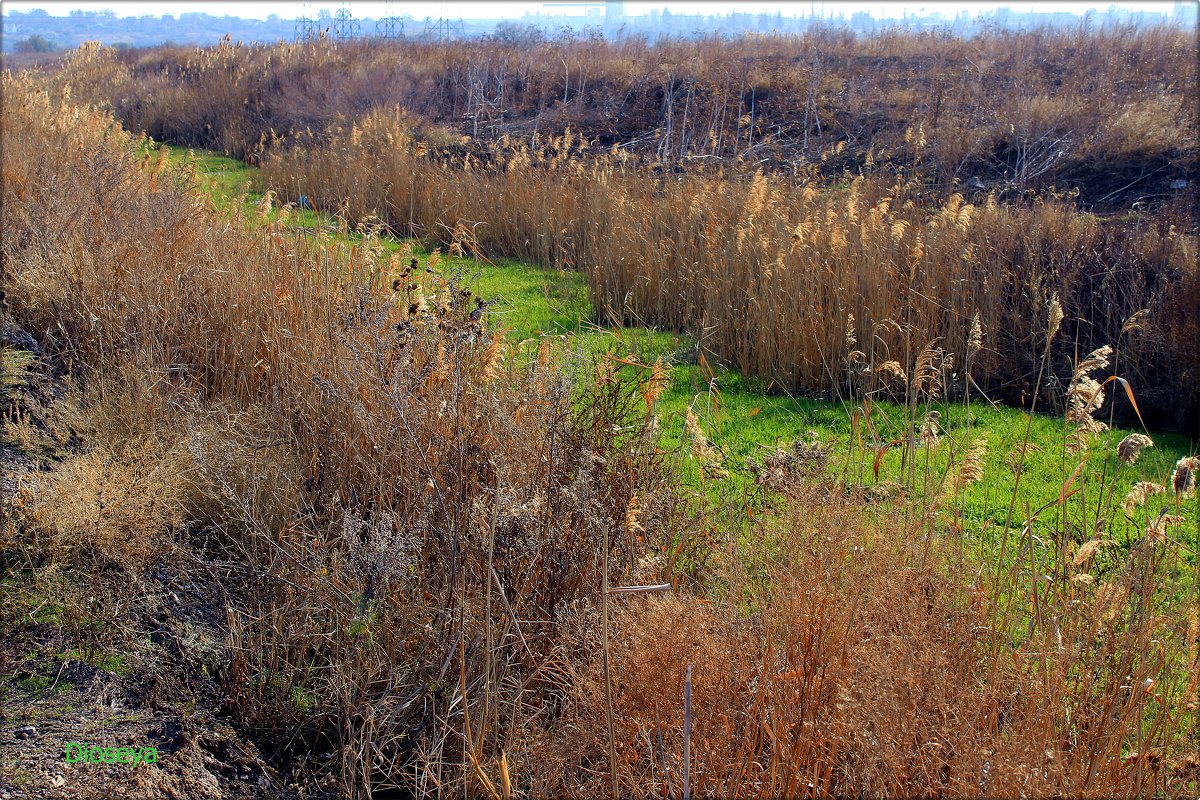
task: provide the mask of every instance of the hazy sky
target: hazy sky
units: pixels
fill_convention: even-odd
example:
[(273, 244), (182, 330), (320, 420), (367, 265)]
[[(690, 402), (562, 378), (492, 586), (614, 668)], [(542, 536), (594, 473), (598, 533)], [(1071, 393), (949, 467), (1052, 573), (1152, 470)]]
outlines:
[[(176, 14), (197, 11), (218, 15), (265, 18), (272, 13), (289, 19), (299, 16), (315, 16), (318, 10), (346, 8), (357, 18), (409, 15), (417, 20), (428, 16), (471, 19), (518, 18), (528, 13), (584, 14), (586, 9), (554, 7), (538, 2), (485, 2), (458, 0), (413, 2), (369, 0), (328, 0), (260, 2), (198, 2), (194, 0), (167, 0), (163, 2), (138, 2), (90, 0), (76, 2), (59, 0), (6, 2), (2, 3), (5, 11), (26, 11), (39, 7), (54, 15), (65, 15), (74, 9), (94, 11), (110, 9), (120, 16)], [(1112, 6), (1125, 9), (1171, 14), (1175, 3), (1126, 1), (1106, 2), (1023, 2), (1019, 0), (989, 0), (977, 2), (944, 2), (937, 0), (877, 0), (873, 2), (793, 0), (789, 2), (766, 2), (754, 0), (723, 1), (651, 1), (625, 2), (626, 15), (643, 15), (654, 9), (670, 8), (671, 13), (721, 15), (735, 11), (749, 13), (782, 12), (784, 16), (807, 16), (815, 7), (818, 14), (847, 17), (859, 11), (865, 11), (877, 17), (899, 17), (906, 13), (931, 13), (936, 11), (951, 17), (964, 10), (977, 15), (1006, 5), (1015, 11), (1067, 11), (1082, 14), (1091, 9), (1102, 11)]]

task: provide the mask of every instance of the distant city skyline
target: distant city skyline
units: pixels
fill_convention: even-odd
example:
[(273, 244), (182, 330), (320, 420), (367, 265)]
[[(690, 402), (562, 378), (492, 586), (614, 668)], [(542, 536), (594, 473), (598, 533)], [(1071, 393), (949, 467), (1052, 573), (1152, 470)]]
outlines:
[[(168, 0), (164, 2), (85, 0), (74, 2), (16, 0), (3, 3), (4, 12), (27, 12), (38, 8), (54, 16), (67, 16), (74, 10), (95, 12), (109, 10), (121, 17), (174, 15), (195, 12), (264, 20), (273, 14), (281, 18), (315, 17), (322, 8), (333, 12), (346, 7), (356, 19), (407, 15), (413, 18), (509, 19), (518, 20), (537, 13), (578, 16), (586, 15), (587, 8), (536, 2), (480, 2), (476, 0), (419, 1), (413, 2), (370, 0), (335, 0), (259, 2)], [(1171, 14), (1177, 5), (1170, 0), (1099, 2), (1072, 0), (1056, 2), (1033, 2), (1029, 0), (981, 0), (977, 2), (942, 2), (938, 0), (845, 0), (791, 0), (786, 2), (689, 0), (667, 2), (636, 0), (622, 3), (624, 15), (638, 17), (666, 9), (672, 14), (722, 16), (732, 13), (780, 13), (786, 17), (808, 17), (814, 13), (826, 17), (849, 17), (862, 11), (878, 19), (896, 19), (907, 15), (941, 14), (952, 18), (965, 10), (972, 17), (1006, 7), (1017, 13), (1044, 12), (1066, 12), (1082, 15), (1090, 10), (1101, 14), (1112, 8), (1128, 11)]]

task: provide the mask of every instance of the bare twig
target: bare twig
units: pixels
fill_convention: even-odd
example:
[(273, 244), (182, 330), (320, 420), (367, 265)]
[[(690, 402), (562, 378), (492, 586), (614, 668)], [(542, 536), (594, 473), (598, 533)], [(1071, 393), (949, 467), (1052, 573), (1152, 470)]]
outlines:
[(691, 795), (690, 778), (690, 743), (692, 728), (691, 704), (692, 698), (692, 682), (693, 664), (688, 664), (685, 678), (684, 699), (684, 715), (683, 732), (684, 736), (683, 751), (683, 779), (682, 796), (683, 800), (690, 800)]

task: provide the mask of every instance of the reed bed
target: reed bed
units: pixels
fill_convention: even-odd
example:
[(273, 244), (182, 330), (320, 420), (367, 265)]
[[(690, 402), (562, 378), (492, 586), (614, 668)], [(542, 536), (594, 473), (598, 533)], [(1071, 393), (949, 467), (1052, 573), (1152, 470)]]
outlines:
[(617, 144), (646, 162), (740, 160), (786, 171), (800, 163), (819, 165), (827, 177), (885, 166), (920, 170), (943, 198), (975, 177), (1012, 199), (1031, 189), (1079, 190), (1085, 208), (1123, 209), (1136, 199), (1156, 206), (1172, 193), (1170, 183), (1196, 171), (1197, 45), (1188, 31), (1169, 27), (1146, 29), (1119, 26), (985, 33), (970, 38), (895, 30), (860, 37), (835, 27), (818, 27), (803, 35), (615, 42), (566, 36), (549, 40), (519, 41), (503, 38), (456, 43), (372, 42), (248, 45), (230, 42), (199, 50), (175, 47), (125, 52), (87, 48), (71, 57), (58, 79), (71, 81), (79, 98), (111, 108), (129, 129), (184, 146), (217, 148), (239, 158), (257, 158), (266, 139), (311, 131), (322, 136), (331, 120), (356, 120), (374, 110), (398, 106), (457, 137), (487, 144), (504, 137), (561, 136), (568, 128), (607, 147)]
[[(1188, 376), (1198, 374), (1196, 237), (1158, 217), (1124, 227), (1078, 212), (1069, 203), (1052, 199), (1017, 205), (999, 204), (990, 193), (931, 200), (916, 180), (857, 176), (832, 185), (813, 177), (782, 177), (757, 171), (649, 173), (617, 150), (593, 153), (593, 145), (569, 133), (537, 144), (502, 140), (484, 156), (449, 156), (418, 137), (402, 110), (374, 112), (323, 146), (303, 136), (289, 148), (274, 148), (262, 166), (261, 183), (354, 219), (379, 218), (400, 235), (430, 238), (448, 247), (468, 247), (586, 273), (593, 304), (604, 323), (644, 323), (694, 333), (706, 349), (751, 375), (782, 389), (847, 394), (887, 387), (872, 369), (888, 361), (908, 362), (930, 342), (963, 354), (973, 318), (988, 335), (972, 376), (989, 396), (1026, 406), (1039, 390), (1034, 381), (1042, 340), (1034, 322), (1051, 297), (1057, 294), (1066, 314), (1066, 334), (1057, 341), (1049, 375), (1065, 382), (1073, 355), (1123, 338), (1123, 367), (1139, 385), (1146, 412), (1161, 424), (1194, 425), (1200, 398)], [(1122, 331), (1126, 320), (1140, 310), (1156, 321), (1136, 332)], [(1049, 391), (1043, 408), (1062, 410), (1056, 393)], [(962, 394), (961, 372), (948, 391)]]
[[(1048, 410), (1063, 410), (1052, 387), (1033, 385), (1040, 344), (1030, 322), (1053, 294), (1060, 296), (1069, 326), (1047, 373), (1059, 385), (1067, 379), (1072, 356), (1123, 337), (1128, 369), (1153, 423), (1195, 429), (1199, 419), (1195, 189), (1169, 189), (1172, 181), (1195, 172), (1196, 41), (1171, 28), (1117, 28), (991, 33), (969, 38), (890, 31), (866, 38), (823, 27), (803, 36), (661, 42), (574, 40), (434, 44), (328, 43), (162, 49), (122, 54), (94, 47), (77, 50), (51, 81), (69, 81), (81, 98), (112, 109), (127, 127), (176, 144), (213, 146), (263, 164), (263, 187), (360, 221), (380, 220), (395, 232), (585, 272), (602, 322), (641, 322), (695, 333), (713, 354), (777, 388), (840, 395), (881, 388), (874, 367), (918, 353), (931, 340), (960, 353), (971, 320), (978, 315), (989, 337), (973, 375), (989, 396), (1024, 406), (1040, 391)], [(1123, 321), (1143, 309), (1157, 320), (1133, 335), (1122, 334)], [(1081, 207), (1127, 211), (1109, 219), (1074, 213)], [(863, 352), (855, 370), (842, 367), (853, 352)]]

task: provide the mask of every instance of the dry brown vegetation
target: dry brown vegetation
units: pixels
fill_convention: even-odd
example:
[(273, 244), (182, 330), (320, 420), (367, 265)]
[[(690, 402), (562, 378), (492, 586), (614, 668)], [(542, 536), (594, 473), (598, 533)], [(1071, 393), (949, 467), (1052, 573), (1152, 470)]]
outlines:
[[(993, 194), (929, 203), (913, 180), (858, 177), (836, 186), (755, 172), (726, 175), (688, 174), (661, 179), (627, 163), (620, 152), (592, 155), (569, 133), (537, 148), (503, 140), (482, 163), (468, 155), (451, 164), (431, 154), (400, 117), (376, 111), (325, 146), (299, 146), (271, 153), (262, 167), (262, 181), (294, 199), (305, 193), (322, 207), (340, 207), (354, 219), (376, 216), (406, 234), (430, 236), (450, 245), (465, 232), (482, 250), (586, 272), (592, 301), (605, 321), (622, 324), (638, 322), (695, 333), (717, 355), (774, 385), (800, 391), (878, 389), (881, 380), (860, 373), (863, 366), (895, 359), (907, 364), (930, 342), (963, 354), (971, 320), (978, 314), (989, 340), (972, 373), (983, 389), (994, 397), (1026, 405), (1036, 390), (1033, 380), (1042, 346), (1041, 309), (1057, 293), (1069, 321), (1051, 362), (1053, 373), (1067, 379), (1074, 355), (1120, 339), (1125, 319), (1144, 308), (1156, 322), (1135, 339), (1124, 337), (1123, 368), (1135, 379), (1148, 412), (1161, 422), (1194, 425), (1200, 406), (1192, 376), (1200, 374), (1195, 338), (1200, 281), (1195, 237), (1158, 218), (1129, 227), (1114, 227), (1054, 199), (1021, 206), (998, 205)], [(841, 369), (858, 349), (866, 356), (856, 371)], [(1042, 402), (1057, 402), (1055, 389)]]
[[(1079, 204), (1129, 203), (1133, 189), (1159, 207), (1171, 192), (1149, 191), (1141, 181), (1195, 172), (1196, 43), (1177, 30), (1118, 31), (996, 34), (967, 39), (896, 33), (860, 39), (825, 30), (802, 37), (664, 43), (563, 41), (520, 49), (503, 44), (222, 46), (199, 51), (79, 51), (60, 75), (89, 99), (113, 107), (127, 126), (175, 143), (212, 145), (261, 159), (263, 186), (359, 220), (378, 219), (395, 231), (453, 245), (468, 238), (483, 251), (585, 272), (601, 322), (640, 322), (703, 336), (705, 347), (746, 373), (791, 391), (845, 393), (881, 382), (841, 367), (859, 346), (867, 364), (912, 360), (930, 341), (961, 354), (970, 322), (978, 313), (989, 338), (973, 376), (990, 396), (1023, 406), (1040, 390), (1044, 408), (1053, 408), (1075, 356), (1120, 339), (1125, 319), (1145, 308), (1156, 322), (1122, 346), (1123, 369), (1138, 384), (1147, 415), (1156, 424), (1194, 429), (1200, 417), (1196, 247), (1193, 186), (1155, 213), (1114, 220), (1076, 213)], [(1069, 324), (1050, 363), (1051, 387), (1032, 385), (1042, 344), (1034, 322), (1053, 294), (1059, 295)], [(459, 141), (462, 114), (477, 118), (487, 109), (497, 117)], [(984, 173), (988, 190), (951, 183)], [(1020, 191), (1057, 184), (1033, 201)], [(815, 119), (798, 130), (800, 110)]]
[[(1175, 700), (1152, 695), (1162, 680), (1149, 642), (1168, 630), (1136, 613), (1117, 622), (1131, 595), (1148, 601), (1155, 588), (1137, 583), (1163, 567), (1149, 549), (1133, 553), (1121, 582), (1086, 591), (1072, 581), (1046, 595), (1038, 619), (1019, 633), (1011, 627), (1020, 615), (987, 585), (973, 586), (950, 541), (929, 542), (918, 529), (894, 518), (881, 521), (886, 534), (865, 522), (860, 511), (814, 492), (794, 499), (792, 509), (748, 547), (774, 549), (767, 590), (753, 597), (762, 609), (746, 617), (724, 606), (678, 597), (632, 606), (618, 617), (614, 664), (623, 684), (617, 702), (623, 785), (680, 786), (685, 665), (694, 664), (691, 783), (699, 796), (811, 797), (820, 796), (1100, 796), (1179, 792), (1191, 761), (1176, 761), (1177, 778), (1137, 762), (1151, 751), (1145, 743), (1132, 759), (1115, 744), (1136, 735), (1137, 720), (1165, 733), (1176, 713), (1154, 708), (1160, 702), (1181, 709), (1192, 700), (1182, 690)], [(602, 750), (603, 729), (599, 715), (561, 743), (563, 756)], [(602, 685), (595, 669), (582, 675), (576, 696), (595, 695)], [(601, 795), (603, 774), (584, 788)]]
[(221, 149), (240, 158), (255, 154), (263, 137), (324, 130), (332, 119), (354, 120), (377, 108), (400, 108), (478, 140), (560, 135), (568, 128), (606, 148), (618, 143), (649, 161), (670, 165), (685, 157), (703, 161), (734, 158), (784, 169), (803, 161), (820, 164), (827, 175), (897, 165), (918, 169), (946, 195), (953, 181), (978, 177), (1008, 194), (1055, 185), (1062, 191), (1078, 187), (1087, 206), (1120, 207), (1141, 196), (1159, 203), (1171, 179), (1195, 174), (1198, 96), (1195, 37), (1185, 30), (1120, 28), (993, 32), (969, 38), (897, 30), (860, 38), (841, 30), (821, 27), (801, 36), (658, 42), (564, 39), (534, 44), (505, 42), (292, 44), (132, 51), (68, 70), (81, 98), (110, 105), (128, 129), (180, 144)]
[[(333, 767), (354, 787), (398, 780), (417, 764), (433, 780), (461, 786), (468, 752), (483, 760), (512, 742), (526, 719), (555, 689), (539, 675), (561, 639), (551, 621), (568, 601), (594, 596), (602, 566), (626, 580), (646, 547), (620, 526), (636, 496), (639, 529), (656, 540), (686, 527), (643, 424), (628, 425), (642, 398), (610, 377), (591, 388), (582, 403), (546, 358), (519, 372), (506, 363), (470, 292), (418, 269), (419, 291), (393, 294), (372, 246), (350, 252), (294, 234), (237, 232), (158, 166), (139, 167), (132, 140), (106, 118), (50, 99), (19, 80), (5, 79), (5, 291), (20, 317), (87, 380), (133, 370), (151, 399), (129, 406), (139, 425), (110, 451), (100, 446), (63, 464), (31, 510), (31, 526), (74, 555), (119, 564), (134, 574), (181, 516), (212, 529), (218, 549), (252, 565), (240, 607), (231, 609), (227, 688), (233, 703), (270, 744), (317, 750), (336, 742)], [(462, 740), (467, 711), (477, 739)], [(657, 564), (658, 579), (673, 574), (670, 561)]]
[[(1021, 509), (1014, 494), (996, 552), (981, 556), (938, 513), (938, 498), (877, 504), (815, 471), (788, 478), (786, 504), (738, 524), (681, 491), (673, 457), (657, 448), (644, 387), (617, 376), (611, 361), (578, 364), (570, 379), (547, 344), (529, 364), (509, 357), (487, 322), (487, 305), (439, 272), (384, 258), (371, 235), (353, 247), (220, 214), (109, 117), (44, 92), (28, 77), (4, 77), (3, 286), (14, 314), (79, 382), (93, 449), (67, 458), (0, 545), (39, 568), (80, 569), (99, 563), (125, 571), (133, 593), (153, 542), (183, 542), (182, 528), (205, 531), (206, 555), (237, 567), (228, 570), (222, 679), (229, 707), (275, 759), (314, 787), (331, 775), (340, 794), (362, 798), (394, 788), (420, 796), (681, 796), (840, 796), (846, 794), (1188, 796), (1200, 789), (1200, 638), (1193, 566), (1179, 516), (1098, 518), (1071, 474), (1078, 454), (1064, 451), (1063, 494), (1055, 507)], [(1170, 324), (1194, 325), (1195, 306), (1174, 306), (1196, 288), (1194, 241), (1151, 225), (1131, 244), (1054, 202), (1016, 209), (954, 198), (928, 209), (904, 186), (866, 178), (836, 189), (786, 183), (782, 178), (689, 176), (677, 183), (624, 172), (618, 156), (582, 160), (562, 137), (545, 152), (508, 146), (499, 165), (482, 171), (423, 157), (407, 126), (379, 116), (324, 150), (297, 150), (267, 164), (287, 187), (300, 174), (393, 223), (464, 229), (476, 219), (481, 245), (587, 269), (606, 314), (717, 326), (721, 349), (779, 380), (873, 381), (853, 369), (891, 356), (927, 396), (948, 389), (936, 348), (977, 356), (970, 319), (1042, 370), (1069, 351), (1112, 342), (1142, 381), (1179, 369)], [(1067, 368), (1073, 423), (1085, 443), (1096, 399), (1090, 376), (1107, 352)], [(136, 543), (126, 509), (98, 499), (103, 491), (133, 500), (141, 488), (168, 510), (141, 514)], [(1124, 313), (1146, 305), (1146, 346), (1120, 339)], [(611, 586), (671, 582), (669, 595), (612, 594)], [(395, 133), (391, 160), (364, 161), (372, 143)], [(992, 379), (1003, 384), (1005, 351), (989, 340)], [(1136, 545), (1112, 547), (1112, 531), (1137, 525)], [(1063, 318), (1054, 290), (1092, 327)]]

